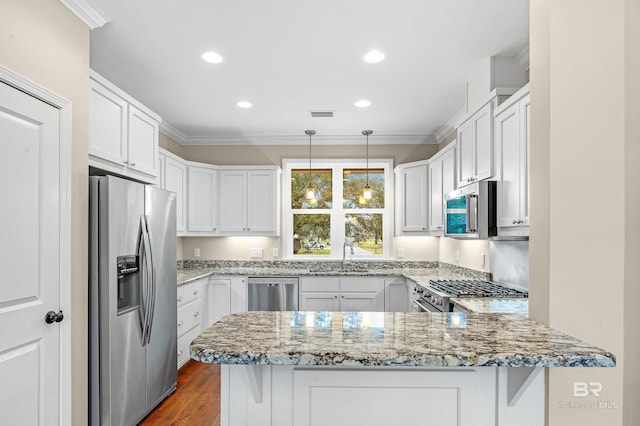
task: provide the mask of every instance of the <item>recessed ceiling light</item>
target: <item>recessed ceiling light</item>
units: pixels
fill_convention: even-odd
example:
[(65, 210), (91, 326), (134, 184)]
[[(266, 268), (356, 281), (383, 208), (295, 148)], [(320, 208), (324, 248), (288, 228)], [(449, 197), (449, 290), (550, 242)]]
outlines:
[(381, 62), (384, 58), (385, 57), (384, 53), (383, 53), (375, 49), (368, 52), (364, 55), (362, 57), (363, 61), (367, 63), (377, 63)]
[(238, 101), (236, 105), (241, 108), (246, 108), (244, 109), (251, 108), (253, 104), (247, 101)]
[(203, 60), (204, 60), (211, 63), (221, 63), (223, 60), (222, 56), (215, 52), (211, 51), (207, 52), (205, 52), (202, 56)]
[(363, 99), (355, 102), (354, 104), (356, 107), (363, 108), (369, 107), (371, 105), (371, 101), (364, 99)]

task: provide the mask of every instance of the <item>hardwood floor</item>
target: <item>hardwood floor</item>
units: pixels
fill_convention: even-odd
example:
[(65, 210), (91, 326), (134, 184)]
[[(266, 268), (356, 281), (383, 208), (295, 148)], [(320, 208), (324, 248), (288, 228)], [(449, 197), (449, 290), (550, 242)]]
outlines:
[(144, 426), (219, 426), (220, 422), (220, 366), (198, 362), (191, 360), (179, 370), (177, 390), (150, 413), (139, 425)]

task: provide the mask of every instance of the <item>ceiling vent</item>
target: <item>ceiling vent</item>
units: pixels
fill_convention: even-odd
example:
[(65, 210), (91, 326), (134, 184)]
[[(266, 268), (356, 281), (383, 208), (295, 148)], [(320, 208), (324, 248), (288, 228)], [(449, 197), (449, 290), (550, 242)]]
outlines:
[(310, 116), (313, 118), (333, 118), (334, 111), (330, 110), (325, 110), (323, 111), (319, 110), (317, 111), (310, 111)]

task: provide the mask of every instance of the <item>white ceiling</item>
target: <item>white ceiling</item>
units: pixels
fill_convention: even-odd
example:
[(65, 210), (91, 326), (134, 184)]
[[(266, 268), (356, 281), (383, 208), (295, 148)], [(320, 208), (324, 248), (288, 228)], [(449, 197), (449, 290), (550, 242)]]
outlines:
[[(186, 144), (306, 144), (305, 128), (315, 129), (320, 140), (360, 143), (362, 129), (374, 129), (370, 143), (385, 139), (385, 143), (434, 143), (436, 131), (464, 108), (465, 82), (490, 56), (517, 56), (528, 44), (530, 0), (136, 0), (91, 0), (111, 22), (91, 31), (91, 67), (160, 115), (178, 134), (173, 134)], [(365, 64), (360, 57), (373, 47), (383, 51), (387, 57), (380, 64)], [(218, 65), (204, 62), (200, 56), (210, 49), (223, 55), (224, 61)], [(308, 111), (317, 109), (334, 110), (335, 118), (311, 118)], [(363, 110), (352, 105), (358, 99), (370, 99), (373, 105)], [(240, 100), (252, 101), (253, 109), (240, 109), (235, 105)]]

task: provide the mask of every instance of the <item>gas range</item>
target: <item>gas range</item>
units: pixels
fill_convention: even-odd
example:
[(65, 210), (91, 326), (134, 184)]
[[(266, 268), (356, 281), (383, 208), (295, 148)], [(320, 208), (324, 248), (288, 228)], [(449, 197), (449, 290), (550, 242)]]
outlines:
[(505, 286), (501, 284), (489, 281), (481, 280), (468, 280), (429, 280), (429, 287), (416, 286), (413, 302), (418, 311), (435, 312), (447, 312), (451, 310), (451, 305), (449, 301), (450, 297), (488, 297), (511, 298), (524, 298), (528, 297), (528, 292)]

